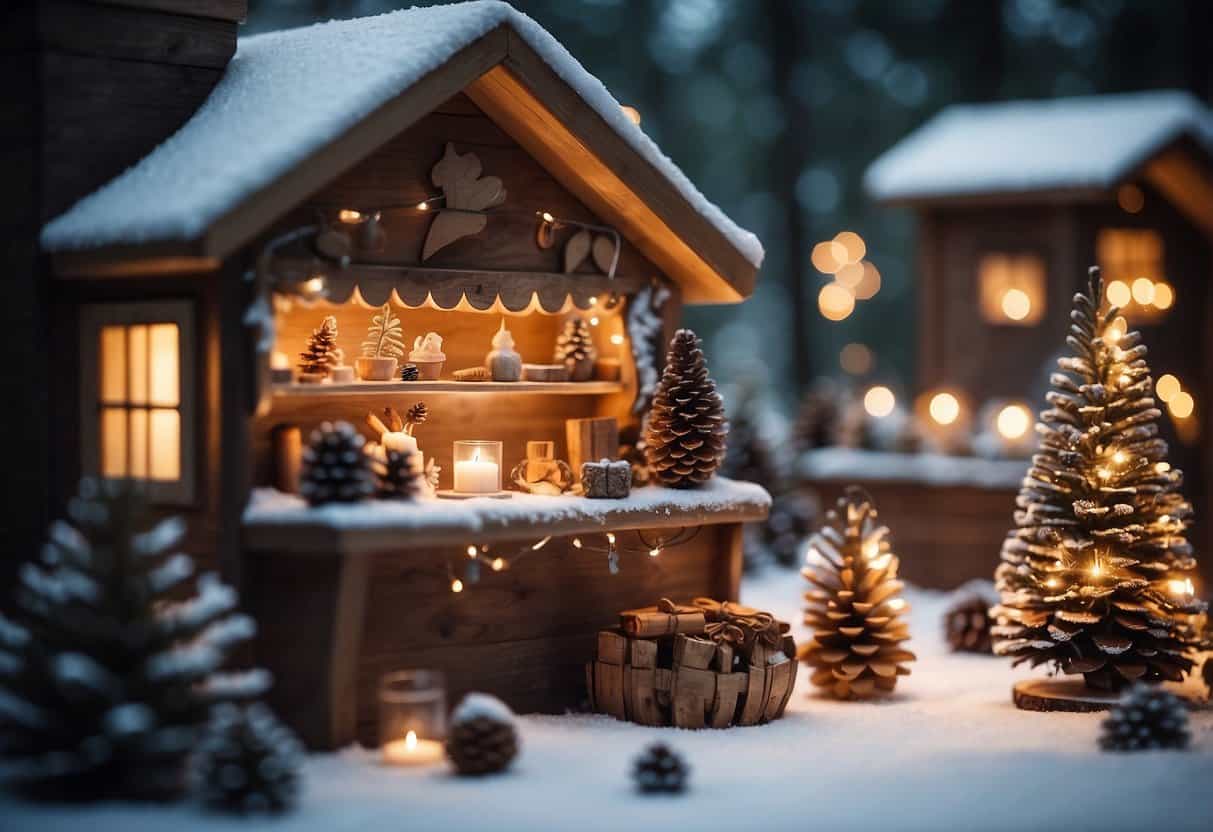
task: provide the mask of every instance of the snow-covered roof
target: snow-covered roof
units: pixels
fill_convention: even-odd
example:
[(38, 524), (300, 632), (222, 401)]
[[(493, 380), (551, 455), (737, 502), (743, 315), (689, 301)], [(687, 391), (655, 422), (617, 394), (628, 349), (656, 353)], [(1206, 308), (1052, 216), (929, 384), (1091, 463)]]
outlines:
[(718, 207), (711, 203), (627, 115), (606, 88), (537, 23), (502, 1), (479, 0), (451, 5), (407, 9), (377, 16), (324, 23), (240, 39), (237, 52), (218, 85), (190, 120), (144, 159), (46, 225), (41, 234), (42, 246), (50, 252), (73, 251), (112, 245), (195, 240), (228, 211), (274, 181), (465, 48), (500, 25), (509, 25), (632, 149), (642, 156), (756, 269), (761, 263), (764, 250), (756, 236), (733, 223)]
[(876, 159), (865, 173), (864, 186), (877, 200), (907, 200), (1077, 189), (1104, 189), (1112, 187), (1177, 138), (1186, 135), (1213, 154), (1213, 113), (1195, 97), (1180, 91), (1151, 92), (948, 107)]

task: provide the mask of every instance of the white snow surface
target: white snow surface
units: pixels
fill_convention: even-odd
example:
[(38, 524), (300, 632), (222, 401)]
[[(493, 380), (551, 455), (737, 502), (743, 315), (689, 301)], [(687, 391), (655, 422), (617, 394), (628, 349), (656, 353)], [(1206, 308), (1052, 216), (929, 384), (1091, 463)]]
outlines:
[(40, 239), (46, 251), (82, 249), (112, 244), (194, 239), (223, 214), (292, 168), (496, 26), (507, 24), (628, 143), (672, 183), (693, 208), (711, 222), (753, 266), (761, 266), (764, 250), (756, 236), (738, 226), (710, 201), (627, 115), (599, 80), (588, 72), (565, 48), (531, 18), (496, 0), (480, 0), (449, 5), (407, 9), (371, 17), (330, 22), (243, 38), (221, 81), (191, 119), (145, 158), (45, 226)]
[[(521, 754), (507, 774), (484, 778), (458, 779), (442, 765), (426, 771), (383, 767), (373, 751), (350, 748), (337, 753), (308, 755), (301, 805), (296, 812), (263, 824), (206, 813), (189, 804), (169, 807), (111, 804), (91, 808), (0, 803), (0, 827), (45, 832), (138, 832), (269, 829), (279, 832), (379, 832), (383, 830), (528, 832), (555, 830), (606, 832), (633, 829), (749, 832), (944, 830), (1201, 830), (1213, 827), (1213, 709), (1192, 712), (1193, 745), (1188, 752), (1109, 753), (1097, 750), (1101, 715), (1019, 712), (1009, 700), (1012, 681), (1044, 671), (1012, 670), (1006, 659), (946, 652), (940, 620), (951, 595), (910, 589), (906, 591), (915, 662), (890, 699), (870, 703), (837, 702), (812, 693), (803, 667), (785, 718), (765, 726), (698, 732), (637, 726), (598, 715), (518, 716)], [(653, 741), (667, 742), (691, 765), (690, 790), (681, 797), (641, 797), (631, 789), (631, 759)], [(791, 621), (798, 642), (808, 638), (798, 616), (804, 581), (791, 570), (774, 570), (744, 582), (742, 599)]]
[(510, 708), (499, 698), (488, 694), (477, 692), (467, 693), (451, 713), (450, 720), (452, 724), (480, 718), (488, 718), (499, 722), (513, 724), (515, 720), (515, 716)]
[(1186, 134), (1213, 154), (1213, 113), (1197, 99), (1184, 91), (1160, 91), (1057, 99), (949, 106), (875, 160), (863, 177), (866, 191), (878, 200), (913, 199), (1058, 189), (1111, 187), (1176, 138)]
[(861, 481), (906, 482), (942, 486), (968, 486), (993, 489), (1018, 489), (1030, 465), (1027, 459), (991, 459), (969, 456), (952, 456), (935, 453), (917, 453), (911, 454), (836, 447), (807, 450), (797, 461), (798, 474), (809, 480), (853, 479)]

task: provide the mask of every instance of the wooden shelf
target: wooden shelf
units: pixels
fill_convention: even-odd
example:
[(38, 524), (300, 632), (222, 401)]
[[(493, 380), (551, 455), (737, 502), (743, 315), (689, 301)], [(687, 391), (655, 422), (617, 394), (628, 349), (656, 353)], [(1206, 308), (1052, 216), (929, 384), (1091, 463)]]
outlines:
[(563, 382), (465, 382), (450, 380), (426, 381), (419, 380), (410, 382), (367, 382), (305, 384), (293, 383), (272, 385), (274, 398), (303, 398), (348, 395), (419, 393), (444, 393), (467, 394), (504, 392), (525, 394), (574, 395), (607, 395), (623, 392), (622, 382), (610, 381)]

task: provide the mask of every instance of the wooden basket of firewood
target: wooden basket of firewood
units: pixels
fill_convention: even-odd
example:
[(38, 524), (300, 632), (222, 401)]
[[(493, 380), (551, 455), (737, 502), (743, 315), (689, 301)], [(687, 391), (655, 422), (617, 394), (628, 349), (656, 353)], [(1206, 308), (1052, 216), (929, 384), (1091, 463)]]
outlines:
[(781, 716), (794, 688), (797, 666), (795, 645), (787, 624), (760, 610), (734, 603), (699, 598), (684, 606), (663, 598), (657, 606), (621, 612), (619, 629), (599, 631), (596, 659), (585, 666), (591, 707), (596, 711), (641, 724), (688, 728), (721, 727), (766, 723)]

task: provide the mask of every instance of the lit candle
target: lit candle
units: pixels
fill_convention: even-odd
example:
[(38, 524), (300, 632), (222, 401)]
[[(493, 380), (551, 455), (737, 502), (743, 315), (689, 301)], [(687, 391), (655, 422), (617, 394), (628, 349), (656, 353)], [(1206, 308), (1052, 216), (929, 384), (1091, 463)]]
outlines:
[(470, 460), (456, 461), (454, 465), (454, 491), (468, 493), (492, 493), (499, 490), (499, 467), (496, 462), (479, 460), (479, 449), (477, 449)]
[(392, 740), (382, 746), (382, 761), (388, 765), (406, 766), (430, 765), (441, 762), (445, 755), (443, 743), (437, 740), (419, 739), (414, 731), (410, 730), (403, 739)]
[(293, 379), (293, 372), (287, 355), (279, 350), (272, 353), (270, 360), (270, 379), (272, 383), (290, 383)]

